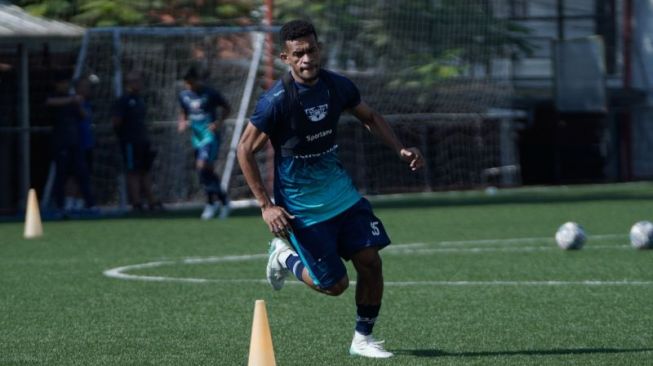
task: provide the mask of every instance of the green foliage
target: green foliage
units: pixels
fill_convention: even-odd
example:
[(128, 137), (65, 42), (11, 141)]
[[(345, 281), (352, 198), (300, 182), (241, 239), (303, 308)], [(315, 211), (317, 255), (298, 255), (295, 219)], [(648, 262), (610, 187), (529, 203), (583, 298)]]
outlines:
[[(321, 38), (326, 44), (326, 56), (330, 67), (346, 68), (352, 65), (359, 69), (386, 68), (400, 71), (395, 81), (409, 85), (428, 87), (442, 80), (459, 76), (470, 70), (470, 65), (489, 67), (491, 60), (501, 56), (515, 58), (532, 53), (533, 47), (524, 37), (529, 34), (527, 29), (511, 21), (495, 17), (490, 0), (415, 0), (411, 1), (391, 0), (382, 1), (360, 0), (315, 0), (311, 1), (275, 0), (276, 22), (281, 23), (294, 18), (308, 18), (317, 26)], [(34, 14), (72, 21), (85, 26), (103, 26), (149, 24), (186, 24), (211, 23), (240, 19), (239, 24), (256, 21), (252, 16), (261, 3), (253, 0), (206, 1), (199, 4), (190, 0), (176, 1), (116, 0), (81, 0), (77, 1), (51, 0), (41, 1), (23, 0), (19, 3)]]
[(360, 68), (364, 69), (382, 66), (402, 70), (401, 75), (412, 75), (408, 80), (402, 76), (402, 80), (428, 86), (440, 80), (460, 75), (471, 64), (486, 65), (495, 57), (519, 57), (533, 52), (533, 47), (525, 38), (529, 30), (508, 20), (495, 17), (490, 2), (486, 0), (420, 0), (408, 1), (392, 0), (377, 2), (364, 0), (299, 2), (291, 0), (277, 0), (278, 20), (284, 21), (294, 18), (306, 18), (314, 22), (323, 40), (326, 40), (330, 63), (343, 67), (353, 61)]
[(71, 19), (77, 23), (89, 26), (107, 26), (128, 25), (141, 24), (145, 19), (143, 8), (139, 1), (127, 0), (109, 1), (111, 0), (89, 0), (82, 1), (79, 10), (80, 12)]
[(23, 6), (27, 11), (36, 16), (49, 17), (57, 19), (68, 20), (75, 11), (75, 7), (72, 2), (64, 0), (51, 0), (47, 1), (29, 0), (24, 0), (19, 2), (19, 5)]
[(200, 3), (190, 0), (173, 1), (151, 0), (80, 0), (76, 1), (54, 0), (21, 0), (16, 2), (32, 14), (76, 23), (87, 27), (104, 26), (171, 24), (177, 25), (202, 23), (204, 24), (213, 23), (223, 20), (249, 17), (257, 2), (253, 0), (206, 1)]
[(215, 14), (218, 19), (229, 19), (241, 17), (248, 17), (252, 13), (253, 7), (252, 2), (235, 1), (237, 2), (218, 4), (215, 8)]

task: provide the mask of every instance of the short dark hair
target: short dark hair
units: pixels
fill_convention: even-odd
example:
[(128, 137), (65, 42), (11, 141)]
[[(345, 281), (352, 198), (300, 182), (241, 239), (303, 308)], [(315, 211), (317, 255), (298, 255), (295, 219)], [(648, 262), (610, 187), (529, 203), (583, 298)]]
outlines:
[(192, 63), (185, 73), (183, 77), (183, 81), (203, 81), (207, 80), (210, 76), (210, 72), (209, 68), (199, 63)]
[(280, 31), (280, 40), (284, 48), (286, 41), (291, 41), (305, 36), (314, 35), (317, 41), (318, 36), (314, 27), (310, 22), (303, 20), (293, 20), (288, 22), (283, 25)]
[(200, 78), (200, 72), (197, 67), (198, 66), (192, 65), (187, 70), (183, 77), (184, 82), (185, 81), (198, 81)]
[(67, 70), (55, 70), (53, 73), (53, 80), (55, 83), (64, 82), (70, 82), (72, 78), (71, 77), (71, 73)]

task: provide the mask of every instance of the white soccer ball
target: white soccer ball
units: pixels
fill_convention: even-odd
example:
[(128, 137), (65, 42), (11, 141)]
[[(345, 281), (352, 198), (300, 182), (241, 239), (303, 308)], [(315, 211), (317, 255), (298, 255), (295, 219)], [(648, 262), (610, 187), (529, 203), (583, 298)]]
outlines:
[(90, 74), (88, 77), (88, 79), (90, 83), (96, 85), (94, 84), (99, 84), (100, 80), (100, 78), (95, 74)]
[(639, 221), (633, 225), (630, 231), (630, 240), (632, 246), (638, 249), (645, 249), (653, 247), (653, 224), (649, 221)]
[(581, 249), (584, 244), (586, 239), (586, 235), (583, 228), (578, 224), (574, 222), (567, 222), (560, 226), (555, 235), (555, 239), (559, 247), (566, 250), (577, 249)]

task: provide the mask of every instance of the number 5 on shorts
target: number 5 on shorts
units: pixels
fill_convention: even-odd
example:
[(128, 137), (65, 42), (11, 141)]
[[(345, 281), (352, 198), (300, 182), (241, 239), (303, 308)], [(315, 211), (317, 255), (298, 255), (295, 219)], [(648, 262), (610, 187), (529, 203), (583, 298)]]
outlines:
[(370, 223), (371, 231), (373, 236), (378, 236), (380, 235), (380, 231), (378, 227), (379, 222), (378, 221), (374, 221)]

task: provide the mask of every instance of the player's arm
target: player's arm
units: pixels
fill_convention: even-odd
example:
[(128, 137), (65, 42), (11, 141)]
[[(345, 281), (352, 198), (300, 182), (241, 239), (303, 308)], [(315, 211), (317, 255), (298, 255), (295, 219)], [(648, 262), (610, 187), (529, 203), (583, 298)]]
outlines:
[(118, 99), (115, 103), (114, 101), (113, 110), (113, 114), (111, 119), (114, 130), (118, 129), (124, 122), (124, 115), (125, 111), (122, 103), (122, 99)]
[(182, 111), (179, 113), (178, 120), (178, 131), (179, 133), (183, 133), (188, 127), (188, 116), (185, 110), (182, 107)]
[(417, 147), (404, 147), (397, 137), (392, 129), (383, 116), (367, 105), (365, 102), (361, 101), (358, 105), (348, 110), (362, 122), (366, 129), (368, 129), (373, 135), (381, 140), (385, 144), (395, 151), (401, 159), (409, 163), (410, 168), (414, 171), (420, 168), (424, 165), (424, 160), (421, 153)]
[(85, 100), (84, 96), (79, 94), (77, 94), (78, 110), (79, 116), (84, 119), (89, 117), (89, 114), (85, 108), (83, 103)]
[(77, 103), (81, 103), (81, 96), (79, 96), (75, 94), (67, 96), (56, 96), (48, 97), (46, 100), (46, 106), (53, 107), (65, 106), (70, 104)]
[(266, 222), (270, 231), (276, 236), (287, 238), (288, 232), (291, 228), (289, 220), (295, 218), (286, 211), (282, 207), (274, 205), (269, 195), (261, 177), (259, 168), (254, 155), (263, 148), (268, 140), (268, 136), (257, 128), (250, 122), (245, 129), (241, 137), (237, 150), (238, 161), (246, 181), (249, 187), (253, 193), (261, 208), (263, 220)]
[(123, 121), (123, 118), (120, 116), (113, 116), (112, 119), (112, 123), (114, 128), (118, 128), (122, 125)]
[(216, 128), (219, 129), (223, 126), (222, 125), (229, 115), (231, 114), (232, 110), (231, 106), (225, 99), (224, 102), (219, 106), (222, 108), (222, 112), (220, 115), (220, 119), (215, 122), (216, 124)]

